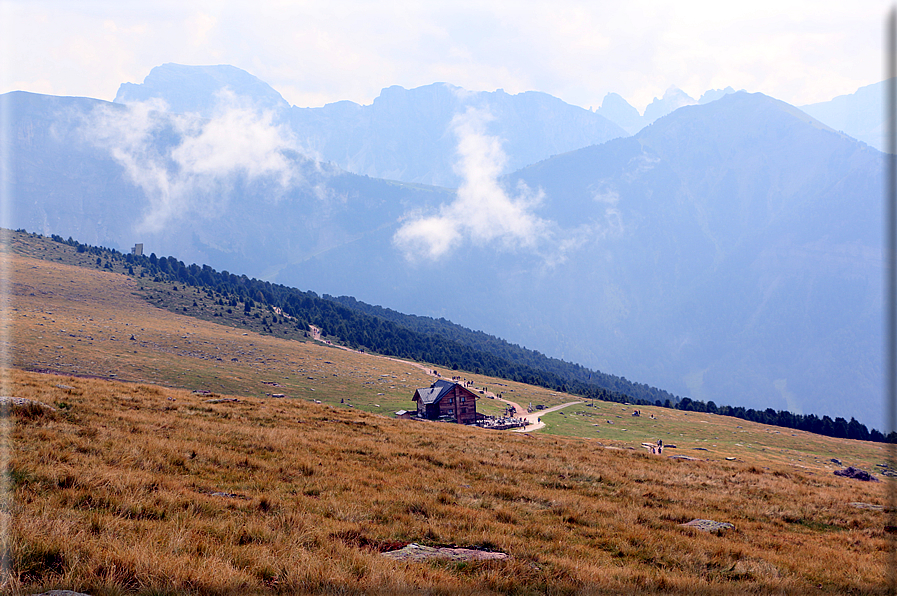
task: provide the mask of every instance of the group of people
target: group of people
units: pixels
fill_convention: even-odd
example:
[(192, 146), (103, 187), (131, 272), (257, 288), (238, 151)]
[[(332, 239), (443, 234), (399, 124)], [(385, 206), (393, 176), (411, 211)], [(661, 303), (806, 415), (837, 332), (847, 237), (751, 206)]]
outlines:
[(524, 418), (519, 418), (515, 416), (503, 416), (501, 417), (494, 417), (483, 420), (479, 425), (485, 428), (512, 428), (525, 427), (530, 423)]

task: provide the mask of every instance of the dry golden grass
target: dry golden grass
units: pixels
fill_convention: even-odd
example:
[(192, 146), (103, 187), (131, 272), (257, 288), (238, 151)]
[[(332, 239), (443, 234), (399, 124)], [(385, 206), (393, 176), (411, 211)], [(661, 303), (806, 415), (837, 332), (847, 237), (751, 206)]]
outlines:
[[(885, 483), (864, 483), (834, 476), (826, 466), (827, 455), (870, 465), (883, 458), (880, 445), (815, 437), (716, 416), (651, 409), (660, 419), (633, 419), (617, 404), (582, 405), (547, 416), (549, 427), (533, 436), (393, 419), (379, 414), (410, 406), (410, 393), (431, 381), (421, 370), (407, 364), (311, 344), (251, 334), (151, 307), (139, 295), (139, 283), (118, 275), (10, 255), (12, 301), (3, 312), (11, 326), (14, 368), (3, 369), (4, 393), (52, 404), (57, 412), (21, 407), (11, 411), (10, 501), (4, 512), (12, 572), (2, 579), (7, 593), (26, 594), (59, 587), (99, 594), (388, 593), (793, 593), (884, 593), (887, 547), (886, 512), (852, 507), (852, 501), (886, 505)], [(378, 550), (409, 541), (496, 549), (513, 555), (510, 561), (405, 563), (381, 557)], [(538, 388), (465, 374), (521, 403), (565, 403), (570, 397)], [(675, 452), (701, 458), (691, 462), (649, 455), (637, 449), (641, 439), (672, 437), (679, 444)], [(696, 517), (732, 522), (737, 528), (719, 537), (679, 526)], [(210, 403), (188, 390), (201, 388), (238, 395), (240, 402)], [(596, 415), (622, 423), (593, 427)], [(127, 383), (70, 374), (127, 378)], [(263, 398), (265, 392), (287, 393), (287, 399)], [(29, 367), (63, 374), (22, 371)]]
[[(405, 421), (298, 400), (254, 399), (213, 404), (189, 392), (139, 384), (47, 375), (9, 370), (14, 394), (57, 406), (56, 413), (13, 412), (13, 452), (9, 473), (13, 487), (10, 544), (14, 574), (7, 585), (14, 594), (61, 587), (97, 594), (137, 593), (389, 592), (417, 590), (517, 593), (663, 592), (684, 593), (803, 592), (882, 593), (886, 545), (884, 513), (851, 507), (851, 501), (885, 504), (884, 486), (778, 468), (764, 470), (746, 462), (679, 461), (621, 449), (611, 450), (584, 439), (533, 437), (442, 424)], [(379, 555), (377, 548), (399, 541), (486, 547), (512, 554), (512, 561), (462, 564), (393, 562)], [(732, 522), (737, 529), (719, 537), (678, 526), (696, 517)]]

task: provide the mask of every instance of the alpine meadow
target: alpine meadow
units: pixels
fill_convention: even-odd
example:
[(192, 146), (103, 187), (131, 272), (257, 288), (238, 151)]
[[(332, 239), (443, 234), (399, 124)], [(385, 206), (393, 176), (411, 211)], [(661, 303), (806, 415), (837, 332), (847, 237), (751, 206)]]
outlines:
[(0, 234), (0, 415), (3, 463), (0, 586), (10, 595), (467, 594), (887, 594), (894, 562), (896, 433), (885, 421), (883, 203), (886, 156), (880, 144), (882, 82), (801, 107), (759, 92), (713, 87), (694, 97), (674, 86), (639, 110), (613, 91), (587, 109), (543, 91), (474, 91), (447, 83), (386, 87), (367, 104), (342, 99), (300, 108), (260, 78), (236, 66), (161, 64), (139, 82), (122, 82), (113, 101), (19, 90), (1, 93)]

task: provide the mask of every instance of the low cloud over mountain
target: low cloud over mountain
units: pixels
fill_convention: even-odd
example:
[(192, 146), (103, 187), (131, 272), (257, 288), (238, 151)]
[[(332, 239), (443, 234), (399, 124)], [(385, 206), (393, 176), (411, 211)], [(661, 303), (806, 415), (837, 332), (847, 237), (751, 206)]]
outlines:
[(221, 210), (236, 185), (261, 185), (268, 190), (267, 200), (277, 201), (288, 189), (301, 183), (302, 176), (295, 164), (295, 156), (302, 153), (289, 128), (274, 123), (272, 111), (260, 111), (245, 98), (239, 98), (226, 88), (215, 92), (216, 104), (207, 119), (168, 113), (168, 107), (164, 100), (155, 99), (129, 104), (129, 109), (119, 109), (100, 103), (85, 117), (78, 133), (100, 150), (105, 151), (123, 167), (130, 181), (142, 190), (149, 203), (143, 219), (136, 227), (137, 232), (159, 232), (175, 218), (186, 218), (209, 214)]
[(498, 181), (507, 161), (499, 138), (485, 134), (486, 124), (494, 118), (490, 113), (470, 107), (465, 112), (454, 117), (451, 127), (457, 139), (458, 160), (454, 169), (462, 181), (453, 202), (440, 205), (435, 215), (412, 214), (396, 233), (394, 241), (409, 260), (424, 258), (436, 261), (463, 242), (483, 246), (497, 243), (508, 249), (524, 248), (534, 250), (547, 239), (548, 225), (531, 211), (541, 202), (542, 195), (521, 183), (509, 193)]

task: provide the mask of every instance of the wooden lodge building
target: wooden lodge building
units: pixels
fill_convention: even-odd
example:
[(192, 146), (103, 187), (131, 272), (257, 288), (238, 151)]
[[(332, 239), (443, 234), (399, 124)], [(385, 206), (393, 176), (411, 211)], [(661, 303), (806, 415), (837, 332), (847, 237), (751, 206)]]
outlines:
[(412, 399), (417, 403), (417, 417), (433, 420), (450, 418), (462, 424), (474, 424), (479, 419), (476, 410), (476, 395), (468, 389), (457, 383), (444, 380), (438, 380), (429, 387), (417, 389)]

